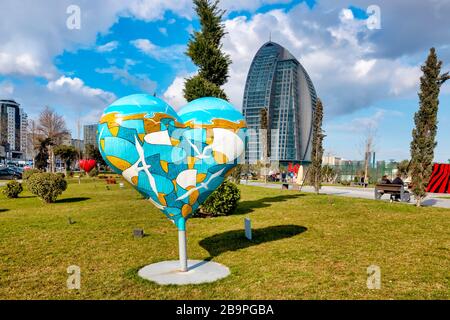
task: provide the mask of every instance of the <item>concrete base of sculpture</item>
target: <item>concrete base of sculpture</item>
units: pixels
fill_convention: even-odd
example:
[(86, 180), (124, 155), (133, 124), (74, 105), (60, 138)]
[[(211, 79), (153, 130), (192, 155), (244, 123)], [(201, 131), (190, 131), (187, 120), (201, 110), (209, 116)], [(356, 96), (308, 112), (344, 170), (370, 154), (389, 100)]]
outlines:
[(230, 270), (225, 266), (215, 262), (198, 260), (187, 260), (188, 270), (184, 272), (180, 271), (180, 264), (179, 260), (174, 260), (172, 261), (164, 261), (145, 266), (138, 271), (138, 275), (143, 278), (157, 283), (161, 285), (167, 285), (172, 284), (176, 285), (197, 284), (211, 282), (224, 278), (230, 274)]

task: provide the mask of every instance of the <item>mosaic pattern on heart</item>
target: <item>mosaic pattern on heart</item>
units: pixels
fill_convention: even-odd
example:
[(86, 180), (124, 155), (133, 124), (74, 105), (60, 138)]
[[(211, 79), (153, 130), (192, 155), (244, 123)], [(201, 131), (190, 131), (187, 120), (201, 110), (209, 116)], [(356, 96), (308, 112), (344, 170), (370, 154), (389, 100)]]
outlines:
[(231, 172), (244, 152), (246, 125), (242, 114), (227, 102), (216, 98), (203, 98), (190, 102), (177, 113), (163, 101), (150, 95), (140, 94), (121, 98), (107, 108), (101, 118), (98, 127), (98, 143), (101, 154), (110, 167), (120, 174), (169, 218), (175, 223), (179, 230), (185, 230), (185, 222), (189, 217), (223, 181)]

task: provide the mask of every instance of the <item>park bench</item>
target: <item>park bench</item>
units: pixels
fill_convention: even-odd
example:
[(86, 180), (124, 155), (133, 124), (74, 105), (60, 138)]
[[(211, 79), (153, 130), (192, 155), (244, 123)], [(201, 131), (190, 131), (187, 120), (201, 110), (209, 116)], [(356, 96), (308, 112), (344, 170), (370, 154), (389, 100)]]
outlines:
[(410, 193), (406, 191), (405, 190), (404, 186), (400, 184), (377, 184), (375, 187), (375, 199), (379, 201), (384, 194), (390, 194), (392, 198), (392, 196), (399, 195), (400, 197), (400, 201), (405, 202), (409, 202), (410, 200)]

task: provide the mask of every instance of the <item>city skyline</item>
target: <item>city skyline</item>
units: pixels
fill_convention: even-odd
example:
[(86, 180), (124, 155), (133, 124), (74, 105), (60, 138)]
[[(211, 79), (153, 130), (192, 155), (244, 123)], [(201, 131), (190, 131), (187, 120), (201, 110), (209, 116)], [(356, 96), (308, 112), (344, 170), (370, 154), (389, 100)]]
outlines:
[[(378, 159), (393, 159), (400, 160), (408, 158), (414, 112), (418, 109), (417, 93), (421, 66), (431, 46), (436, 46), (439, 58), (444, 61), (443, 71), (450, 69), (449, 22), (445, 17), (450, 10), (450, 3), (412, 3), (408, 1), (377, 1), (381, 11), (381, 27), (369, 29), (367, 7), (373, 3), (363, 0), (347, 1), (257, 1), (222, 1), (221, 6), (228, 11), (224, 19), (227, 32), (223, 48), (232, 58), (229, 82), (224, 87), (233, 104), (240, 110), (245, 84), (245, 78), (255, 53), (269, 38), (287, 48), (302, 64), (308, 72), (324, 105), (325, 152), (349, 159), (359, 159), (363, 157), (360, 146), (366, 128), (370, 127), (377, 131), (375, 149)], [(0, 99), (16, 99), (32, 119), (36, 117), (44, 105), (48, 105), (64, 116), (74, 137), (77, 131), (75, 119), (79, 118), (82, 124), (95, 124), (105, 107), (115, 99), (129, 94), (141, 92), (154, 93), (176, 107), (180, 107), (184, 102), (182, 95), (183, 80), (197, 70), (184, 54), (189, 34), (199, 26), (193, 13), (191, 1), (167, 1), (163, 3), (132, 0), (95, 2), (79, 1), (82, 21), (80, 30), (71, 30), (66, 27), (68, 1), (60, 1), (56, 4), (39, 6), (21, 5), (13, 1), (2, 1), (0, 8), (9, 13), (0, 23), (4, 30), (8, 27), (9, 32), (0, 34)], [(450, 157), (450, 107), (450, 85), (444, 84), (440, 98), (439, 123), (435, 161), (446, 162)], [(432, 25), (423, 26), (423, 20), (435, 21)], [(31, 28), (28, 21), (41, 21)], [(419, 29), (413, 36), (408, 33)]]

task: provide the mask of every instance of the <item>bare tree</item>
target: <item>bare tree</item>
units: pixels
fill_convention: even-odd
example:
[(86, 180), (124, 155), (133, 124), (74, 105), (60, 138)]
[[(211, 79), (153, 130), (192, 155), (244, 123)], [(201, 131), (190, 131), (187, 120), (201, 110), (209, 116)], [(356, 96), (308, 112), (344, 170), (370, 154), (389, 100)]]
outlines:
[(374, 152), (375, 147), (376, 127), (374, 126), (369, 126), (365, 131), (364, 135), (362, 148), (364, 156), (364, 170), (363, 168), (364, 176), (364, 184), (368, 183), (369, 175), (369, 170), (371, 158)]
[(50, 171), (55, 173), (55, 160), (54, 147), (60, 145), (63, 141), (69, 134), (69, 131), (67, 130), (65, 121), (63, 117), (55, 112), (54, 110), (47, 106), (46, 106), (39, 116), (39, 123), (37, 129), (41, 137), (49, 139), (51, 143), (48, 148), (49, 149), (50, 163)]

